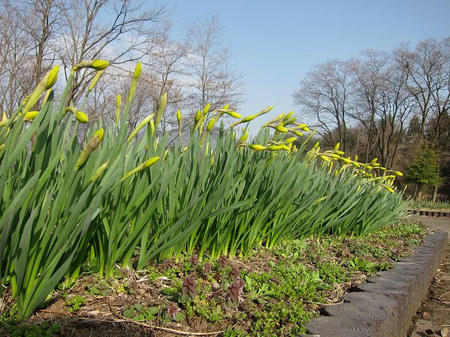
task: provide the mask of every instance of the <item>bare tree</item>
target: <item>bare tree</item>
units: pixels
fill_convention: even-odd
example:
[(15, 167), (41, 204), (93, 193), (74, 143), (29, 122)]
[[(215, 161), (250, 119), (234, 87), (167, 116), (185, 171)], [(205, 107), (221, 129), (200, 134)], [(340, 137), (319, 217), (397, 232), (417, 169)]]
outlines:
[[(363, 152), (366, 163), (373, 150), (375, 149), (379, 135), (377, 131), (376, 118), (379, 108), (383, 85), (386, 80), (385, 68), (389, 58), (388, 54), (371, 50), (368, 50), (361, 53), (361, 58), (354, 60), (350, 64), (355, 75), (353, 79), (353, 89), (351, 113), (352, 118), (356, 119), (364, 129), (365, 143), (365, 148)], [(355, 152), (359, 152), (357, 147)]]
[(377, 151), (381, 164), (386, 167), (391, 168), (396, 164), (397, 153), (400, 144), (404, 139), (406, 131), (406, 124), (415, 106), (415, 102), (409, 93), (406, 87), (406, 82), (407, 74), (403, 69), (399, 68), (394, 64), (392, 64), (384, 70), (383, 83), (382, 82), (381, 92), (377, 114), (378, 123), (376, 124), (378, 137), (377, 147)]
[[(316, 66), (314, 70), (308, 73), (305, 79), (301, 81), (300, 87), (294, 94), (295, 103), (299, 105), (308, 113), (317, 118), (318, 122), (318, 132), (331, 143), (340, 142), (345, 152), (346, 149), (347, 131), (350, 118), (349, 112), (350, 106), (351, 83), (352, 77), (352, 68), (349, 62), (345, 62), (334, 60), (323, 64)], [(337, 140), (335, 137), (335, 130), (337, 130)]]
[(2, 37), (0, 42), (1, 48), (0, 74), (1, 80), (1, 105), (4, 109), (12, 111), (23, 97), (30, 92), (43, 75), (53, 65), (54, 57), (49, 53), (48, 44), (54, 32), (56, 25), (55, 0), (31, 0), (22, 2), (16, 2), (4, 1), (0, 6), (0, 28)]
[[(61, 39), (54, 44), (55, 48), (54, 52), (58, 55), (66, 70), (70, 71), (72, 66), (84, 60), (103, 58), (107, 59), (113, 67), (120, 67), (130, 62), (134, 62), (145, 56), (149, 52), (145, 47), (149, 45), (147, 40), (154, 32), (152, 24), (163, 19), (165, 12), (164, 7), (155, 7), (145, 11), (145, 3), (128, 0), (86, 0), (82, 1), (72, 0), (65, 0), (60, 3), (59, 8), (64, 18), (60, 28)], [(86, 71), (80, 71), (75, 74), (71, 100), (77, 101), (93, 76), (92, 72)]]
[(408, 90), (414, 98), (418, 107), (420, 119), (420, 125), (419, 134), (422, 139), (425, 137), (425, 132), (426, 124), (430, 117), (434, 118), (437, 122), (434, 127), (432, 143), (436, 142), (442, 132), (439, 121), (447, 114), (450, 98), (449, 78), (450, 70), (450, 37), (441, 42), (431, 39), (420, 42), (416, 47), (414, 51), (410, 51), (405, 45), (395, 51), (397, 61), (408, 73), (407, 86)]
[(219, 23), (219, 17), (215, 16), (203, 21), (196, 21), (190, 26), (189, 33), (191, 41), (191, 49), (188, 57), (187, 68), (190, 80), (188, 85), (192, 88), (192, 101), (193, 109), (200, 109), (209, 103), (212, 109), (219, 108), (226, 104), (236, 109), (242, 97), (242, 87), (240, 81), (240, 75), (235, 72), (230, 62), (231, 56), (228, 50), (222, 46), (221, 34), (222, 28)]
[(177, 125), (176, 116), (176, 112), (180, 105), (185, 103), (188, 95), (184, 78), (186, 77), (186, 70), (184, 67), (189, 50), (189, 46), (187, 41), (178, 42), (170, 38), (171, 26), (168, 22), (151, 41), (152, 45), (151, 50), (148, 56), (142, 64), (149, 66), (143, 79), (143, 85), (148, 88), (147, 93), (153, 101), (153, 106), (156, 107), (163, 93), (168, 93), (168, 101), (165, 113), (161, 121), (161, 130), (163, 133), (173, 128)]

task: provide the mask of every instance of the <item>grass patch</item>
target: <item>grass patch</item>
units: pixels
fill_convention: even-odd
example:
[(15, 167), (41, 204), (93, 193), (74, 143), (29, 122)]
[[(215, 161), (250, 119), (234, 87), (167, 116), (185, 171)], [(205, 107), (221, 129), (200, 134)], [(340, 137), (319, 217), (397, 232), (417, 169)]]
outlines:
[(450, 210), (450, 202), (446, 201), (437, 201), (439, 202), (425, 201), (420, 202), (418, 201), (413, 201), (410, 203), (410, 207), (414, 209), (419, 209), (440, 210)]

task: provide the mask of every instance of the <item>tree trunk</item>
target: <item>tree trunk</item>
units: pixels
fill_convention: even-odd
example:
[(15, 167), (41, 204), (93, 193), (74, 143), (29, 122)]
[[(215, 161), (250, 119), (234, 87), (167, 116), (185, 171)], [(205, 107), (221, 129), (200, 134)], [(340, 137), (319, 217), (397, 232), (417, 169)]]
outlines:
[(417, 201), (421, 202), (422, 200), (422, 184), (418, 183), (420, 184), (417, 184), (416, 197), (415, 196), (416, 201)]
[(438, 186), (434, 186), (433, 190), (433, 194), (432, 199), (433, 203), (436, 202), (437, 196)]

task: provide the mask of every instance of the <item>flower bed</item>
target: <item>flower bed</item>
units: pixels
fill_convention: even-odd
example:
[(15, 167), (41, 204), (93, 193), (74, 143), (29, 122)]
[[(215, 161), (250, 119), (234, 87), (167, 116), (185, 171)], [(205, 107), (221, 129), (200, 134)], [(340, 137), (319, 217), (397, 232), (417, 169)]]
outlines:
[[(211, 259), (206, 256), (200, 261), (195, 254), (150, 264), (138, 272), (115, 267), (113, 277), (104, 278), (84, 267), (78, 281), (70, 286), (61, 282), (43, 307), (25, 323), (13, 324), (13, 311), (5, 311), (3, 315), (3, 332), (22, 333), (35, 330), (50, 335), (54, 331), (61, 335), (81, 336), (92, 330), (95, 336), (123, 335), (125, 328), (127, 335), (144, 335), (151, 330), (158, 336), (172, 335), (170, 330), (181, 332), (218, 332), (224, 336), (249, 336), (296, 335), (306, 331), (305, 326), (308, 321), (317, 316), (326, 305), (342, 303), (344, 293), (355, 287), (377, 272), (391, 268), (393, 262), (411, 254), (414, 247), (421, 244), (427, 232), (426, 228), (417, 224), (399, 224), (362, 237), (326, 235), (300, 240), (284, 241), (274, 248), (255, 248), (244, 258), (227, 258)], [(4, 302), (8, 298), (4, 293)]]

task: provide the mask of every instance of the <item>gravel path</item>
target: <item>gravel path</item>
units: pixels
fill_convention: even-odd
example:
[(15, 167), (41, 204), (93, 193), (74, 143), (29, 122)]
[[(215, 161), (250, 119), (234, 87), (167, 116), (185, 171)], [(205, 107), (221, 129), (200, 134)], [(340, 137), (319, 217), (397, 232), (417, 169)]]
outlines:
[[(442, 262), (435, 276), (429, 292), (429, 296), (423, 303), (417, 314), (415, 327), (410, 336), (411, 337), (422, 337), (437, 336), (450, 337), (450, 241), (448, 242), (446, 258)], [(440, 229), (448, 232), (450, 237), (450, 218), (435, 218), (423, 216), (417, 216), (414, 218), (431, 227)]]

